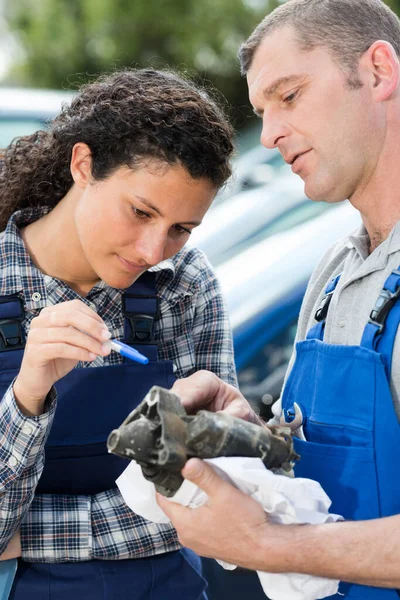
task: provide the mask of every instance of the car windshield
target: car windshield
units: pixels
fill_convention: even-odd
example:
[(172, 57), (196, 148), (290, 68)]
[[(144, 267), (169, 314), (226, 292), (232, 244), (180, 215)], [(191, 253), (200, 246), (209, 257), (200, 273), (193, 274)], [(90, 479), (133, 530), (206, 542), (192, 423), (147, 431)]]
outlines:
[(253, 235), (241, 240), (219, 255), (212, 258), (211, 262), (214, 266), (218, 266), (254, 245), (273, 235), (290, 229), (302, 224), (319, 215), (331, 209), (333, 207), (326, 203), (319, 203), (313, 202), (304, 197), (304, 201), (294, 206), (267, 223), (260, 228), (254, 231)]

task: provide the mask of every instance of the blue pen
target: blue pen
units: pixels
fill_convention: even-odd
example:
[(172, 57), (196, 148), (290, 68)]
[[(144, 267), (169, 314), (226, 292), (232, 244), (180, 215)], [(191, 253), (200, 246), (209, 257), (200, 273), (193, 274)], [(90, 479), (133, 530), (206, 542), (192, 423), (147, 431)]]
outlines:
[(129, 359), (137, 362), (141, 364), (148, 364), (149, 360), (146, 356), (143, 355), (133, 348), (119, 341), (115, 340), (109, 340), (108, 342), (113, 350), (117, 352), (121, 355)]

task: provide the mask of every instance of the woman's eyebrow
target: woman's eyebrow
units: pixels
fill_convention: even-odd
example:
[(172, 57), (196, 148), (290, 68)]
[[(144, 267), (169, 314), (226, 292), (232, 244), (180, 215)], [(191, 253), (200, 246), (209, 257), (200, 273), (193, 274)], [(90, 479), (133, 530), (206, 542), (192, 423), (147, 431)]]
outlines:
[(142, 197), (135, 193), (133, 194), (149, 208), (161, 216), (163, 216), (161, 211), (150, 202), (146, 199)]
[[(147, 207), (151, 209), (155, 212), (160, 216), (162, 217), (164, 216), (160, 210), (149, 202), (148, 200), (136, 194), (135, 195), (136, 197), (144, 203)], [(202, 221), (183, 221), (176, 224), (198, 226), (200, 225)]]

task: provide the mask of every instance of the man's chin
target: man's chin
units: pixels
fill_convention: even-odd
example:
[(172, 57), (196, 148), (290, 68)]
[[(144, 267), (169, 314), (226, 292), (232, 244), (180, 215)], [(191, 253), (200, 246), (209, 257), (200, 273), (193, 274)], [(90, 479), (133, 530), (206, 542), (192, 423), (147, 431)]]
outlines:
[(342, 198), (340, 194), (335, 190), (326, 185), (315, 185), (310, 181), (306, 179), (304, 187), (304, 192), (307, 197), (314, 202), (318, 202), (337, 203), (342, 201), (346, 198)]

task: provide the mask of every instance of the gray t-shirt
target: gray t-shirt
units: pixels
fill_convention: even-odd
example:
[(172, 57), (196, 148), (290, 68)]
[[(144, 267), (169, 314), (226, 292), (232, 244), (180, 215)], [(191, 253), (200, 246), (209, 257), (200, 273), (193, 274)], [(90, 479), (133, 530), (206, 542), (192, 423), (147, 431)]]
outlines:
[[(296, 341), (304, 340), (309, 329), (316, 323), (314, 316), (324, 294), (327, 285), (332, 278), (341, 273), (341, 277), (331, 301), (325, 326), (324, 341), (329, 344), (350, 345), (359, 345), (367, 322), (385, 282), (391, 271), (398, 268), (400, 264), (400, 220), (384, 242), (369, 255), (368, 250), (369, 237), (363, 225), (356, 232), (336, 243), (323, 257), (312, 274), (303, 302), (299, 318)], [(397, 332), (393, 352), (391, 389), (395, 409), (400, 422), (400, 336)], [(281, 403), (279, 399), (272, 408), (276, 418), (281, 414)], [(285, 380), (286, 381), (295, 359), (295, 349), (290, 361)]]

